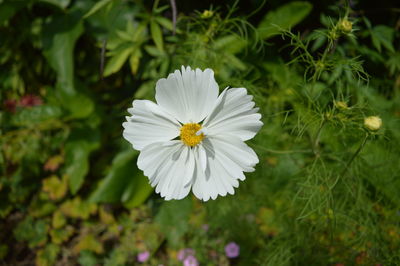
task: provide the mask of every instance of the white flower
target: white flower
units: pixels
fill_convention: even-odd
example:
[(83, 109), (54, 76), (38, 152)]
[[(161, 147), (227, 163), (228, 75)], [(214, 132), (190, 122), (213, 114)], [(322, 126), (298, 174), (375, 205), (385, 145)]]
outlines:
[(244, 172), (252, 172), (259, 159), (254, 151), (243, 142), (254, 137), (263, 124), (260, 120), (261, 116), (254, 107), (255, 104), (245, 88), (236, 88), (226, 89), (218, 96), (219, 89), (211, 69), (204, 70), (187, 68), (182, 66), (182, 70), (170, 74), (167, 79), (160, 79), (156, 85), (156, 103), (146, 100), (133, 100), (133, 108), (127, 109), (131, 115), (123, 124), (124, 130), (123, 135), (140, 153), (137, 163), (139, 167), (149, 179), (151, 184), (166, 200), (175, 199), (181, 199), (188, 195), (191, 189), (196, 197), (205, 201), (215, 198), (219, 195), (234, 194), (234, 188), (239, 186), (239, 180), (245, 180)]

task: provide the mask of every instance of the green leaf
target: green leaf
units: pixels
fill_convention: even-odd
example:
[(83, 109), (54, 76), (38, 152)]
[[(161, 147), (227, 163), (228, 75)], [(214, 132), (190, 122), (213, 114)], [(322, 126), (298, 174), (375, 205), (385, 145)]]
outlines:
[(10, 18), (17, 12), (28, 4), (29, 4), (29, 1), (10, 1), (8, 2), (0, 3), (0, 25), (1, 25)]
[(72, 1), (68, 0), (39, 0), (36, 2), (41, 2), (50, 4), (57, 7), (61, 9), (65, 9), (70, 3)]
[(150, 81), (142, 83), (142, 84), (137, 90), (134, 95), (135, 99), (146, 99), (151, 98), (154, 94), (155, 82), (151, 81)]
[(38, 250), (36, 258), (36, 265), (46, 266), (50, 266), (55, 264), (57, 257), (60, 251), (60, 247), (58, 245), (54, 244), (48, 244), (44, 249)]
[(387, 26), (382, 25), (378, 25), (371, 30), (371, 37), (373, 44), (378, 51), (381, 52), (381, 45), (382, 45), (388, 50), (394, 54), (395, 50), (393, 46), (393, 41), (395, 30)]
[(229, 35), (216, 39), (213, 43), (213, 45), (216, 50), (220, 50), (226, 53), (232, 54), (236, 54), (242, 50), (247, 46), (248, 42), (247, 40), (237, 37), (239, 36), (233, 35)]
[(62, 16), (53, 17), (45, 27), (43, 32), (43, 52), (50, 65), (57, 73), (57, 88), (62, 91), (61, 97), (65, 95), (71, 95), (75, 93), (74, 80), (74, 65), (73, 58), (75, 43), (83, 31), (83, 24), (78, 14), (69, 14)]
[(42, 105), (38, 106), (34, 106), (29, 108), (25, 108), (16, 113), (12, 118), (11, 123), (18, 126), (26, 126), (33, 125), (44, 122), (48, 120), (55, 119), (59, 118), (62, 114), (61, 110), (58, 106), (48, 105)]
[(138, 153), (129, 146), (127, 149), (117, 154), (113, 161), (109, 172), (107, 175), (90, 197), (90, 201), (97, 202), (123, 202), (126, 207), (130, 208), (138, 206), (144, 202), (152, 192), (153, 188), (149, 185), (148, 180), (136, 166), (136, 160)]
[(65, 173), (68, 177), (69, 185), (71, 193), (75, 195), (83, 183), (84, 179), (88, 172), (89, 168), (89, 156), (92, 151), (96, 150), (99, 146), (99, 132), (93, 130), (89, 128), (82, 128), (74, 131), (65, 146), (65, 157), (66, 155), (65, 164)]
[(139, 172), (134, 176), (136, 177), (132, 178), (129, 184), (124, 191), (124, 192), (121, 199), (124, 204), (125, 208), (133, 208), (141, 205), (150, 195), (153, 191), (153, 188), (150, 186), (148, 178), (145, 176), (140, 172)]
[(48, 225), (42, 220), (34, 221), (31, 216), (27, 216), (26, 218), (17, 225), (14, 231), (15, 238), (19, 241), (27, 241), (30, 248), (36, 247), (44, 244), (47, 240), (47, 235)]
[(69, 118), (74, 118), (78, 119), (87, 117), (93, 112), (94, 108), (94, 103), (91, 98), (82, 93), (73, 93), (75, 94), (68, 95), (64, 95), (63, 98), (62, 105), (69, 110)]
[(138, 171), (135, 163), (135, 159), (138, 154), (138, 152), (129, 147), (130, 148), (117, 154), (114, 159), (111, 166), (110, 171), (98, 187), (92, 194), (89, 201), (98, 202), (119, 202), (123, 193), (129, 182), (134, 176), (136, 171)]
[(99, 265), (98, 260), (96, 256), (92, 251), (86, 250), (82, 250), (78, 259), (79, 264), (83, 266), (94, 266)]
[(172, 20), (167, 19), (163, 17), (155, 17), (155, 19), (157, 22), (158, 23), (165, 28), (171, 31), (173, 30), (173, 25), (171, 21)]
[(58, 200), (62, 198), (66, 195), (67, 191), (67, 181), (65, 177), (61, 180), (56, 176), (52, 176), (43, 180), (43, 191), (44, 191), (48, 194), (50, 199), (54, 200)]
[(181, 242), (181, 237), (188, 231), (189, 227), (189, 216), (191, 212), (192, 208), (192, 201), (190, 197), (185, 198), (185, 199), (177, 201), (177, 200), (165, 202), (161, 207), (155, 219), (156, 223), (158, 223), (160, 227), (162, 232), (164, 232), (169, 243), (173, 248), (178, 248)]
[(60, 206), (60, 209), (64, 215), (65, 215), (72, 218), (88, 219), (90, 215), (96, 213), (97, 209), (97, 205), (93, 203), (83, 200), (81, 200), (79, 196), (74, 198), (66, 201)]
[(101, 254), (104, 252), (104, 248), (102, 242), (97, 239), (96, 238), (94, 235), (90, 234), (82, 236), (81, 236), (77, 244), (73, 247), (73, 251), (76, 253), (80, 253), (81, 251), (86, 250), (93, 251), (94, 253)]
[(161, 29), (158, 23), (154, 20), (153, 19), (150, 23), (150, 27), (151, 33), (152, 38), (156, 46), (159, 50), (163, 51), (163, 38)]
[(0, 244), (0, 260), (4, 260), (4, 259), (7, 255), (9, 250), (8, 245), (4, 244)]
[(146, 45), (144, 48), (146, 52), (150, 55), (154, 57), (160, 57), (165, 56), (165, 53), (161, 51), (154, 46), (152, 46)]
[(129, 60), (131, 71), (133, 75), (136, 75), (138, 70), (141, 56), (140, 50), (135, 50), (131, 55)]
[(116, 54), (107, 62), (107, 63), (105, 67), (104, 74), (104, 76), (108, 76), (120, 70), (123, 65), (134, 50), (135, 48), (132, 44), (127, 47), (124, 47), (124, 49), (117, 49), (118, 52), (112, 52)]
[(72, 226), (68, 225), (66, 227), (58, 229), (54, 229), (50, 231), (50, 235), (51, 237), (52, 243), (60, 245), (61, 244), (66, 241), (72, 236), (74, 232), (74, 228)]
[(300, 22), (310, 13), (312, 9), (312, 5), (308, 2), (299, 1), (295, 1), (282, 6), (275, 10), (268, 13), (261, 21), (258, 27), (258, 33), (262, 39), (267, 39), (271, 37), (280, 33), (281, 29), (288, 30), (296, 25)]
[(112, 2), (114, 0), (102, 0), (98, 2), (94, 5), (93, 6), (83, 17), (84, 18), (86, 18), (90, 16), (98, 11), (108, 4)]

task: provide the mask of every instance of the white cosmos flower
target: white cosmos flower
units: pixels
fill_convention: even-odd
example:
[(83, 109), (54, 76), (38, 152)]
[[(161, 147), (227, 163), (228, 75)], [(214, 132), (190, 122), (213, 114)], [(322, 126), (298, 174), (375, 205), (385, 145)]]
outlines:
[(214, 73), (211, 69), (201, 70), (182, 67), (181, 71), (177, 70), (166, 78), (160, 79), (156, 85), (156, 103), (146, 100), (133, 100), (133, 107), (128, 109), (131, 115), (123, 124), (124, 130), (123, 135), (140, 153), (137, 163), (139, 167), (149, 179), (151, 184), (166, 200), (181, 199), (188, 195), (191, 189), (196, 197), (204, 201), (215, 198), (219, 195), (234, 194), (234, 188), (239, 187), (239, 180), (245, 180), (244, 172), (252, 172), (258, 161), (257, 155), (244, 141), (253, 138), (263, 124), (260, 120), (261, 116), (254, 107), (255, 104), (245, 88), (235, 88), (225, 89), (218, 97), (219, 89), (214, 77)]

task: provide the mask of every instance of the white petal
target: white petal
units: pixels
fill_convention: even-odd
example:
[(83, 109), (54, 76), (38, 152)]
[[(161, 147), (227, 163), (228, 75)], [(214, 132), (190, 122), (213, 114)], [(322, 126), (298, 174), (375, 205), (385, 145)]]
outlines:
[(133, 115), (127, 118), (127, 122), (123, 123), (124, 130), (123, 134), (124, 138), (130, 142), (136, 150), (141, 150), (148, 145), (157, 142), (167, 141), (173, 139), (179, 135), (180, 126), (179, 122), (170, 115), (159, 106), (151, 101), (143, 100), (135, 100), (133, 103), (133, 108), (127, 110)]
[(143, 170), (145, 175), (149, 177), (151, 185), (156, 187), (156, 192), (161, 194), (166, 200), (177, 199), (181, 199), (188, 195), (191, 188), (193, 174), (195, 167), (195, 162), (194, 155), (190, 148), (182, 144), (182, 142), (177, 140), (166, 143), (154, 143), (145, 147), (141, 152), (138, 159), (138, 167)]
[(185, 69), (182, 65), (182, 71), (177, 70), (173, 73), (169, 75), (167, 79), (160, 79), (156, 85), (156, 99), (157, 103), (184, 124), (190, 122), (197, 123), (203, 120), (211, 111), (216, 102), (218, 95), (218, 85), (214, 78), (214, 73), (210, 68), (203, 71), (199, 69), (193, 70), (189, 67)]
[(209, 137), (203, 140), (202, 145), (206, 154), (206, 171), (202, 169), (203, 164), (201, 157), (201, 150), (200, 145), (195, 148), (196, 168), (192, 189), (196, 197), (204, 201), (211, 199), (215, 199), (218, 195), (225, 196), (227, 193), (234, 194), (234, 188), (238, 187), (239, 183), (238, 180), (244, 180), (245, 178), (243, 172), (249, 172), (254, 170), (254, 166), (258, 163), (258, 158), (254, 151), (249, 147), (240, 139), (234, 136), (227, 135), (222, 137), (218, 136)]
[(253, 106), (256, 104), (252, 101), (252, 96), (247, 95), (247, 90), (244, 88), (233, 88), (231, 89), (225, 89), (218, 98), (217, 102), (209, 116), (204, 121), (203, 125), (207, 130), (207, 134), (211, 136), (229, 134), (239, 137), (243, 141), (253, 138), (263, 124), (260, 120), (262, 116), (257, 111), (259, 110)]

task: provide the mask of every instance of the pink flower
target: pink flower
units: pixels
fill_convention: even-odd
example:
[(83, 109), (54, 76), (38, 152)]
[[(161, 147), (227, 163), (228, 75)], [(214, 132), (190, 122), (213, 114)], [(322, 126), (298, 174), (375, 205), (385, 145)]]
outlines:
[(189, 256), (193, 256), (195, 255), (195, 251), (193, 249), (189, 248), (185, 248), (185, 249), (180, 250), (177, 255), (177, 257), (179, 261), (183, 261)]
[(149, 259), (150, 255), (149, 251), (145, 251), (140, 253), (137, 255), (137, 260), (142, 263), (147, 261)]
[(193, 255), (190, 255), (188, 256), (184, 259), (183, 264), (185, 266), (199, 266), (199, 264), (197, 260)]
[(203, 223), (202, 228), (206, 233), (209, 229), (209, 225), (207, 224), (204, 224)]
[(42, 105), (43, 101), (42, 100), (39, 96), (29, 94), (22, 97), (19, 103), (21, 107), (30, 107), (40, 105)]
[(17, 101), (12, 99), (8, 99), (4, 101), (4, 108), (10, 112), (14, 113), (16, 111)]
[(225, 252), (227, 257), (230, 258), (234, 258), (238, 257), (240, 253), (240, 249), (239, 245), (234, 242), (229, 242), (225, 247)]

